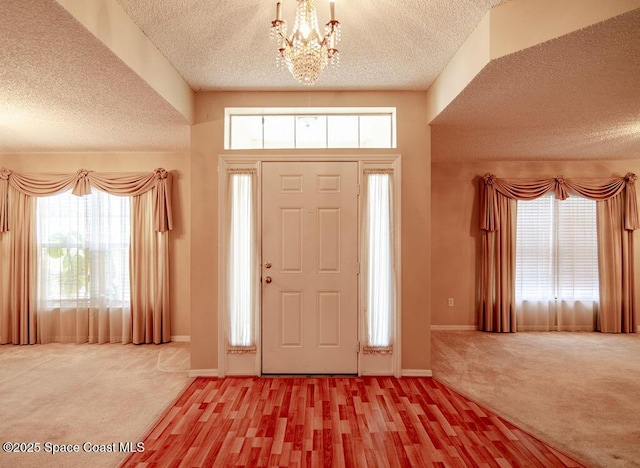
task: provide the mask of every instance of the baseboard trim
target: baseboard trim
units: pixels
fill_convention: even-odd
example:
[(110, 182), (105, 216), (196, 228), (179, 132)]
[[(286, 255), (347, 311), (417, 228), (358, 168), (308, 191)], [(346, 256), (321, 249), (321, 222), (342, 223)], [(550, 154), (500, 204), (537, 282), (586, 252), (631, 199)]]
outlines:
[(191, 369), (188, 373), (188, 377), (215, 377), (215, 378), (219, 377), (219, 373), (218, 369)]
[(475, 331), (478, 329), (476, 325), (431, 325), (431, 330), (434, 331)]
[(174, 336), (171, 336), (171, 341), (174, 342), (184, 342), (189, 343), (190, 341), (190, 335), (178, 335)]
[(433, 375), (432, 371), (429, 369), (402, 369), (401, 372), (401, 376), (404, 377), (432, 377)]

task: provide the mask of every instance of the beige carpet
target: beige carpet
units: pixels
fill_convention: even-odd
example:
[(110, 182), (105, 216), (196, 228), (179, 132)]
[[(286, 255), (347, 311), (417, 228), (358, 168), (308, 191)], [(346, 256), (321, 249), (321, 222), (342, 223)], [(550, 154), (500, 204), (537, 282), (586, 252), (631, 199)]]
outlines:
[[(127, 453), (99, 453), (85, 452), (82, 445), (86, 442), (99, 446), (120, 448), (119, 442), (139, 442), (162, 413), (192, 380), (188, 378), (189, 358), (189, 345), (185, 343), (171, 343), (162, 345), (128, 345), (116, 344), (94, 345), (56, 344), (26, 346), (0, 345), (0, 442), (40, 443), (40, 453), (7, 453), (0, 450), (0, 467), (115, 467)], [(46, 442), (54, 444), (66, 444), (79, 445), (79, 453), (53, 454), (44, 452)]]
[(504, 334), (478, 332), (434, 331), (432, 335), (432, 367), (435, 378), (468, 397), (486, 406), (548, 444), (561, 450), (589, 466), (596, 467), (619, 467), (640, 466), (640, 336), (573, 332), (524, 333)]

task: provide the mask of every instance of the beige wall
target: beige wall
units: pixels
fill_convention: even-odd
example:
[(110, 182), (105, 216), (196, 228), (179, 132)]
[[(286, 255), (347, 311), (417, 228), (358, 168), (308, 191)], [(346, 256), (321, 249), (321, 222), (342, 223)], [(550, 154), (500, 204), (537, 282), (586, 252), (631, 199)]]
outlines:
[(103, 172), (150, 172), (161, 166), (172, 173), (174, 178), (173, 197), (174, 230), (170, 233), (170, 259), (172, 336), (189, 336), (191, 332), (190, 301), (190, 233), (191, 222), (190, 201), (190, 161), (188, 153), (38, 153), (31, 154), (22, 153), (0, 155), (0, 166), (19, 172), (47, 172), (51, 173), (74, 172), (79, 169), (85, 169)]
[[(192, 310), (191, 369), (218, 369), (217, 344), (218, 299), (217, 282), (217, 179), (217, 157), (223, 153), (224, 107), (321, 107), (344, 106), (392, 106), (397, 108), (398, 149), (389, 150), (314, 150), (309, 152), (328, 154), (356, 153), (361, 154), (402, 154), (402, 243), (402, 369), (430, 369), (430, 304), (429, 298), (430, 272), (430, 132), (426, 122), (426, 92), (213, 92), (196, 95), (196, 115), (191, 134), (192, 200), (192, 220), (191, 304)], [(300, 150), (264, 151), (264, 154), (300, 154)]]
[[(476, 288), (480, 258), (480, 245), (478, 185), (480, 177), (489, 171), (499, 177), (553, 177), (560, 175), (567, 177), (607, 177), (613, 175), (623, 175), (630, 171), (640, 175), (640, 160), (623, 161), (514, 162), (432, 163), (432, 224), (433, 228), (432, 249), (432, 325), (477, 325), (476, 304)], [(636, 249), (636, 271), (640, 273), (640, 249)], [(454, 307), (448, 307), (447, 298), (454, 298)], [(637, 243), (640, 235), (637, 230), (634, 237)]]

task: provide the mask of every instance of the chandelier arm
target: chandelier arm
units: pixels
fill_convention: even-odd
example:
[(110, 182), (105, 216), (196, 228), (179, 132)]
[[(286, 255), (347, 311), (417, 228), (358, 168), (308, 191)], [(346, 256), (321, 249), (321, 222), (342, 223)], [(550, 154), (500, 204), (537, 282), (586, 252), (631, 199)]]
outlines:
[(340, 24), (340, 22), (336, 20), (331, 20), (325, 24), (325, 26), (331, 28), (332, 33)]
[(283, 39), (284, 44), (289, 47), (291, 47), (293, 46), (293, 42), (288, 38), (286, 34), (280, 31), (280, 32), (276, 33)]

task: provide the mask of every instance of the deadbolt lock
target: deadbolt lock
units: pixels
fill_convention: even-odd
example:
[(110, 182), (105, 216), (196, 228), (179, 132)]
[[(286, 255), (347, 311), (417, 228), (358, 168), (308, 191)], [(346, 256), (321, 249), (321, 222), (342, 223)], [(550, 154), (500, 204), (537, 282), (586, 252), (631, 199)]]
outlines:
[(265, 268), (270, 269), (272, 266), (271, 262), (266, 262), (265, 264)]

